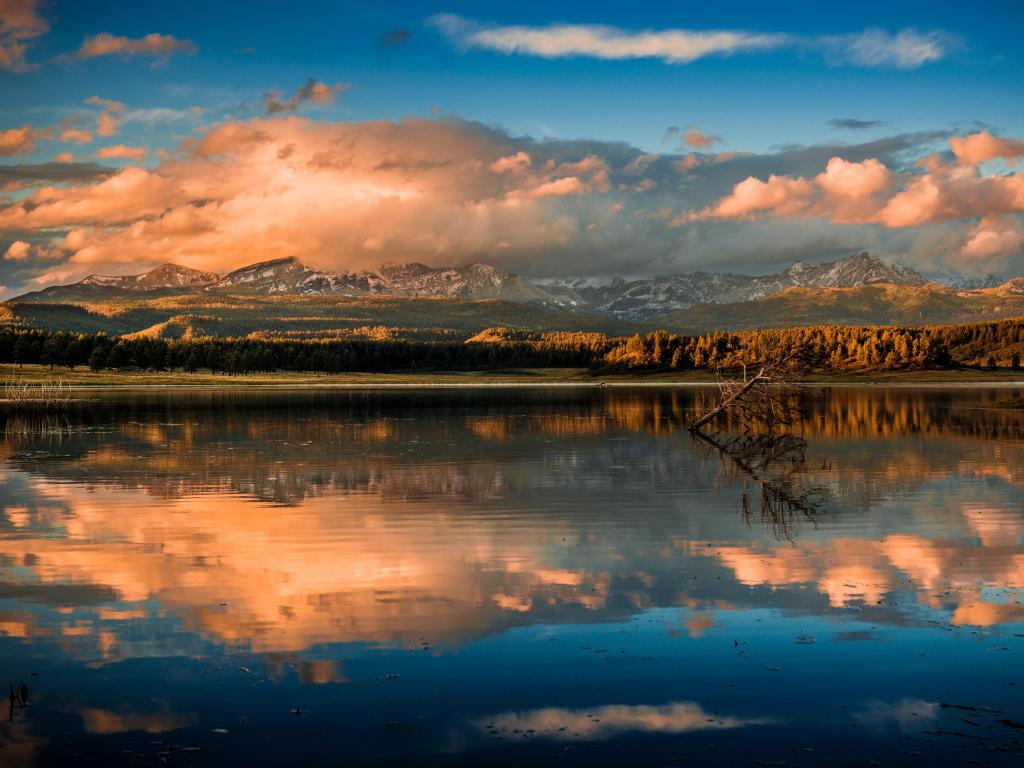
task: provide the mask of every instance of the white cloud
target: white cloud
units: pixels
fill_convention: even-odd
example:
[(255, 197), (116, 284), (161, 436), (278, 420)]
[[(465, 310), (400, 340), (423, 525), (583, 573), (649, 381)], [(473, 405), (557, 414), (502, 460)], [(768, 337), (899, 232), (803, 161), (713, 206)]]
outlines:
[(462, 47), (492, 50), (508, 54), (519, 53), (549, 58), (584, 56), (602, 59), (627, 59), (656, 58), (672, 64), (688, 63), (703, 57), (777, 48), (787, 44), (790, 36), (779, 34), (765, 34), (725, 30), (693, 30), (677, 29), (630, 31), (605, 25), (556, 24), (542, 27), (485, 25), (452, 14), (441, 14), (431, 18), (429, 22), (456, 44)]
[(573, 24), (553, 24), (545, 26), (501, 25), (482, 23), (452, 14), (440, 14), (429, 18), (428, 23), (439, 30), (454, 44), (463, 49), (489, 50), (507, 54), (531, 55), (550, 59), (577, 56), (614, 60), (654, 58), (669, 64), (686, 64), (705, 57), (771, 51), (788, 47), (818, 49), (831, 64), (912, 69), (944, 58), (954, 45), (954, 37), (939, 31), (922, 32), (909, 28), (894, 33), (880, 29), (869, 29), (857, 34), (808, 37), (779, 33), (765, 33), (742, 30), (698, 30), (681, 28), (629, 30), (607, 25)]
[(915, 69), (927, 63), (938, 61), (946, 56), (954, 45), (954, 41), (948, 34), (938, 31), (921, 32), (909, 27), (894, 34), (882, 29), (869, 29), (857, 34), (824, 37), (819, 40), (828, 61), (840, 65), (904, 69)]

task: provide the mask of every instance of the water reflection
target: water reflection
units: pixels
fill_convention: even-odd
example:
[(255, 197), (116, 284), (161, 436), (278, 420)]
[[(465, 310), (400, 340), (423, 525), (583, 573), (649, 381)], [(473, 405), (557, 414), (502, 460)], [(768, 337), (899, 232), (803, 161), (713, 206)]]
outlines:
[[(370, 682), (394, 690), (403, 680), (380, 668), (370, 675), (358, 662), (400, 654), (420, 665), (450, 663), (448, 674), (462, 679), (467, 649), (492, 645), (499, 655), (521, 647), (521, 632), (579, 631), (578, 653), (614, 664), (641, 663), (667, 640), (628, 634), (640, 620), (671, 642), (720, 643), (731, 659), (751, 658), (740, 637), (781, 630), (791, 639), (813, 629), (819, 644), (854, 649), (866, 659), (890, 659), (884, 628), (906, 632), (986, 632), (988, 658), (1021, 652), (1012, 626), (1024, 621), (1023, 414), (987, 407), (1011, 392), (833, 388), (816, 397), (797, 431), (800, 450), (780, 456), (785, 490), (815, 489), (820, 504), (750, 515), (751, 475), (723, 469), (722, 459), (695, 445), (684, 428), (694, 397), (687, 390), (393, 393), (186, 393), (176, 396), (108, 395), (75, 408), (58, 426), (8, 419), (0, 449), (0, 655), (115, 673), (116, 663), (194, 659), (209, 680), (232, 672), (226, 689), (297, 685), (335, 691)], [(482, 710), (464, 712), (465, 727), (428, 746), (411, 736), (410, 751), (449, 755), (478, 749), (475, 738), (500, 741), (526, 733), (555, 741), (613, 739), (627, 732), (669, 735), (769, 727), (787, 719), (786, 711), (730, 699), (698, 702), (661, 692), (652, 701), (512, 702), (495, 690)], [(185, 731), (212, 724), (191, 702), (146, 699), (134, 710), (73, 687), (80, 731), (97, 736)], [(931, 691), (919, 699), (869, 697), (846, 715), (851, 722), (925, 722), (938, 704)], [(17, 721), (0, 734), (4, 754), (57, 754)], [(508, 665), (564, 664), (554, 643)], [(771, 676), (775, 665), (760, 663), (756, 674)], [(431, 679), (434, 693), (455, 684)], [(201, 662), (227, 654), (242, 661)], [(640, 690), (623, 680), (627, 698)]]

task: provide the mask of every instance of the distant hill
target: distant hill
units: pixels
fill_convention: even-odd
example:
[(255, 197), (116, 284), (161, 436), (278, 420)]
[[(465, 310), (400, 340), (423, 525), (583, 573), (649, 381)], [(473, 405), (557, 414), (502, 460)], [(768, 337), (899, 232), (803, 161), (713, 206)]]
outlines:
[(636, 326), (609, 317), (566, 313), (494, 299), (473, 301), (444, 298), (362, 297), (303, 295), (256, 295), (217, 293), (188, 293), (152, 297), (146, 293), (130, 299), (104, 297), (94, 301), (45, 302), (12, 300), (4, 304), (2, 320), (4, 324), (74, 332), (142, 335), (159, 338), (238, 337), (250, 335), (281, 338), (326, 338), (360, 336), (400, 338), (467, 338), (496, 325), (544, 331), (572, 330), (618, 334), (635, 332)]
[(887, 284), (842, 288), (815, 288), (793, 287), (762, 299), (726, 304), (700, 304), (660, 318), (658, 324), (680, 333), (695, 333), (712, 329), (729, 330), (826, 325), (907, 325), (964, 323), (1024, 315), (1024, 278), (1018, 278), (995, 288), (958, 291), (935, 284), (912, 286)]

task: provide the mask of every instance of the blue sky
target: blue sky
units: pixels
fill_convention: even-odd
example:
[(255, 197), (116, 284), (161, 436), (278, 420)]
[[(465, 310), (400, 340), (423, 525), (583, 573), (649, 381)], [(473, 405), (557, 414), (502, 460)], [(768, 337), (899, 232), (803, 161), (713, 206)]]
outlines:
[[(626, 141), (649, 151), (659, 151), (666, 126), (694, 123), (723, 137), (723, 148), (759, 151), (789, 143), (812, 143), (837, 137), (825, 122), (839, 116), (889, 122), (878, 129), (920, 130), (979, 121), (1010, 133), (1020, 133), (1024, 119), (1024, 50), (1018, 40), (1024, 25), (1024, 3), (976, 2), (966, 14), (962, 3), (772, 3), (534, 3), (499, 4), (458, 2), (369, 4), (332, 2), (238, 3), (55, 2), (50, 15), (52, 31), (33, 46), (30, 57), (38, 68), (26, 74), (1, 72), (3, 111), (14, 122), (73, 105), (96, 93), (142, 108), (203, 106), (217, 113), (241, 114), (270, 87), (289, 89), (308, 77), (351, 83), (353, 88), (332, 111), (333, 117), (360, 120), (431, 114), (431, 108), (501, 126), (514, 133)], [(497, 24), (544, 25), (556, 22), (614, 25), (626, 29), (733, 29), (812, 36), (850, 34), (870, 28), (944, 30), (956, 38), (948, 58), (910, 70), (825, 64), (819, 54), (796, 50), (708, 57), (682, 66), (655, 59), (603, 61), (581, 56), (553, 59), (454, 48), (427, 20), (439, 12)], [(155, 31), (196, 42), (195, 56), (177, 56), (158, 67), (128, 66), (118, 58), (59, 65), (48, 60), (75, 48), (98, 28), (134, 38)], [(396, 29), (409, 31), (403, 45), (382, 48), (381, 36)]]
[[(283, 128), (286, 114), (267, 114), (265, 93), (277, 91), (284, 101), (310, 78), (332, 89), (326, 97), (294, 102), (294, 113), (323, 127), (420, 118), (427, 121), (482, 125), (497, 132), (500, 151), (525, 150), (536, 169), (538, 156), (563, 164), (593, 153), (604, 159), (622, 149), (678, 159), (688, 153), (751, 154), (764, 174), (819, 174), (832, 154), (863, 162), (870, 146), (893, 173), (917, 173), (913, 162), (936, 150), (949, 158), (948, 137), (981, 132), (1005, 140), (1024, 135), (1024, 52), (1018, 41), (1024, 26), (1024, 4), (1007, 2), (945, 3), (620, 3), (320, 2), (70, 2), (66, 0), (0, 0), (0, 17), (27, 8), (45, 27), (13, 38), (12, 26), (0, 27), (0, 56), (12, 40), (21, 44), (20, 59), (0, 69), (0, 131), (28, 127), (43, 134), (0, 157), (0, 167), (53, 161), (99, 164), (115, 172), (136, 165), (157, 174), (189, 138), (197, 140), (218, 126), (274, 119)], [(609, 249), (641, 236), (651, 241), (618, 259), (600, 259), (582, 269), (637, 273), (704, 265), (713, 250), (725, 267), (764, 271), (796, 257), (820, 260), (860, 245), (938, 271), (1013, 270), (1019, 255), (1019, 213), (1013, 205), (994, 208), (1004, 246), (996, 258), (959, 263), (956, 259), (987, 211), (932, 217), (913, 230), (864, 214), (817, 215), (821, 206), (805, 205), (798, 231), (786, 209), (756, 209), (785, 220), (771, 223), (769, 257), (742, 252), (742, 221), (727, 229), (716, 214), (680, 216), (713, 205), (696, 193), (703, 185), (720, 197), (753, 172), (751, 163), (733, 161), (717, 184), (693, 181), (711, 166), (703, 154), (686, 183), (653, 178), (662, 200), (613, 200), (626, 184), (609, 164), (609, 179), (582, 179), (603, 206), (621, 206), (626, 212), (665, 211), (665, 232), (627, 228)], [(10, 214), (0, 234), (0, 251), (23, 242), (0, 266), (0, 283), (31, 280), (57, 263), (83, 264), (58, 273), (77, 276), (90, 260), (67, 244), (42, 252), (77, 226), (110, 226), (109, 222), (69, 220), (46, 230), (23, 226)], [(507, 256), (509, 265), (543, 274), (557, 250), (557, 237), (532, 250), (498, 234), (462, 249), (445, 232), (434, 238), (435, 261)], [(714, 30), (768, 41), (677, 61), (659, 48), (674, 33), (695, 38)], [(566, 212), (567, 194), (546, 208), (547, 222), (577, 216), (562, 232), (594, 233), (597, 213)], [(85, 101), (94, 96), (122, 103), (115, 131), (102, 138), (92, 125), (104, 108)], [(1003, 148), (977, 165), (980, 175), (1016, 174), (1014, 150)], [(383, 257), (432, 259), (430, 249), (407, 244), (370, 249)], [(816, 168), (790, 166), (796, 148), (830, 148)], [(649, 32), (655, 53), (637, 57), (614, 52)], [(115, 51), (87, 57), (80, 47), (102, 35), (114, 36)], [(601, 36), (600, 53), (575, 47), (581, 33)], [(155, 32), (172, 48), (166, 55), (139, 42)], [(13, 202), (39, 191), (19, 180), (8, 191)], [(68, 126), (89, 130), (90, 140), (58, 140)], [(698, 145), (681, 142), (690, 126), (708, 141)], [(200, 251), (182, 247), (174, 253), (198, 264)], [(362, 233), (352, 243), (381, 244), (381, 237)], [(539, 39), (559, 49), (540, 51), (524, 40)], [(596, 248), (582, 233), (572, 248)], [(708, 237), (721, 237), (722, 248), (708, 250)], [(530, 150), (530, 141), (546, 139), (542, 150)], [(958, 247), (951, 221), (961, 221)], [(855, 130), (836, 120), (863, 121)], [(334, 266), (361, 260), (351, 253)]]

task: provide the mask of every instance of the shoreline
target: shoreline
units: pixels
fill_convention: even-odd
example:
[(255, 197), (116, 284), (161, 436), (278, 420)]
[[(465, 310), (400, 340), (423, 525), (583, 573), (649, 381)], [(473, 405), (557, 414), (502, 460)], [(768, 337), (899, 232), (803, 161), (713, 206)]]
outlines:
[[(253, 390), (270, 389), (337, 390), (395, 389), (592, 388), (694, 388), (716, 386), (718, 380), (704, 372), (615, 374), (595, 378), (585, 369), (524, 369), (480, 372), (308, 374), (282, 373), (240, 375), (236, 376), (177, 372), (125, 372), (77, 370), (51, 370), (46, 366), (2, 364), (0, 368), (0, 383), (17, 381), (32, 384), (59, 380), (70, 389), (80, 391), (119, 390), (159, 391), (172, 389), (187, 390)], [(1024, 386), (1024, 372), (954, 369), (841, 374), (810, 378), (799, 382), (802, 386), (817, 387), (959, 388), (970, 387), (1008, 388)]]

